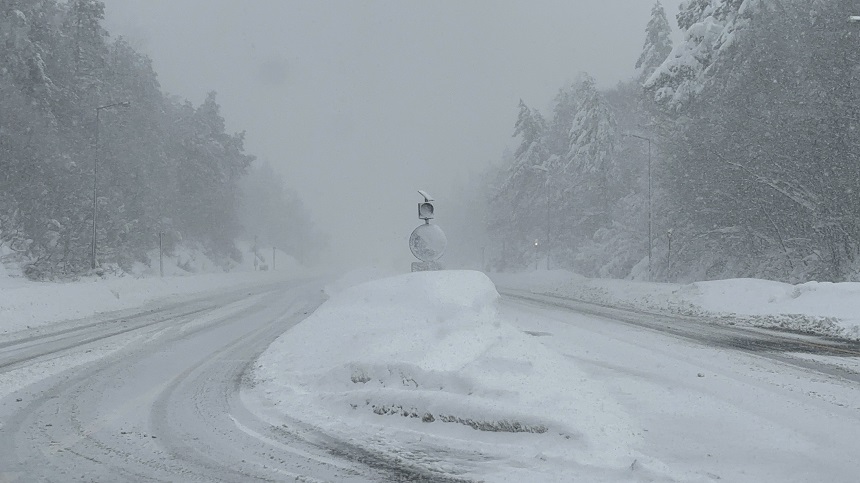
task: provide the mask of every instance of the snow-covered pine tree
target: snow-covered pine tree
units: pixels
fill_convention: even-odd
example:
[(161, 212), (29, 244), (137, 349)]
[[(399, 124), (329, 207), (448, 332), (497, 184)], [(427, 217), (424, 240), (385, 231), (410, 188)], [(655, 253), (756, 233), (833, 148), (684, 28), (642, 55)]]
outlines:
[[(238, 205), (237, 183), (247, 170), (254, 158), (244, 153), (244, 132), (231, 135), (225, 132), (225, 122), (220, 112), (215, 93), (211, 91), (201, 106), (190, 112), (190, 128), (180, 140), (184, 153), (177, 169), (182, 210), (179, 219), (186, 232), (195, 237), (206, 238), (213, 235), (218, 244), (232, 245), (234, 237), (239, 233), (239, 227), (236, 212)], [(216, 250), (226, 249), (230, 246), (216, 246)]]
[(795, 282), (805, 280), (844, 280), (855, 262), (860, 233), (857, 216), (859, 167), (857, 151), (860, 140), (855, 128), (860, 97), (855, 86), (860, 56), (856, 48), (858, 33), (844, 20), (850, 1), (815, 2), (811, 13), (808, 0), (785, 0), (778, 5), (748, 2), (739, 9), (744, 31), (736, 34), (722, 69), (715, 70), (698, 101), (689, 108), (681, 130), (667, 142), (671, 163), (668, 173), (682, 229), (676, 230), (678, 246), (687, 246), (677, 266), (702, 267), (696, 278), (751, 276)]
[(587, 234), (592, 233), (598, 228), (611, 223), (611, 192), (610, 179), (614, 170), (614, 153), (616, 138), (616, 122), (609, 106), (597, 88), (594, 78), (584, 73), (575, 90), (577, 109), (569, 131), (569, 148), (566, 156), (567, 172), (574, 174), (574, 191), (581, 203), (578, 212), (583, 218), (580, 222)]
[(642, 52), (635, 66), (637, 71), (636, 78), (640, 84), (644, 84), (664, 61), (667, 59), (673, 48), (671, 36), (671, 29), (666, 16), (665, 10), (659, 0), (652, 7), (651, 18), (646, 28), (646, 37)]
[(539, 111), (531, 109), (521, 99), (513, 136), (519, 138), (520, 142), (514, 154), (512, 163), (492, 197), (493, 210), (488, 221), (494, 236), (502, 238), (511, 246), (505, 254), (505, 264), (520, 265), (534, 255), (534, 250), (529, 245), (528, 241), (541, 236), (545, 229), (545, 210), (547, 173), (546, 169), (549, 153), (546, 143), (546, 122)]
[(680, 6), (680, 10), (677, 16), (678, 25), (684, 32), (684, 40), (673, 48), (672, 52), (659, 68), (643, 83), (646, 89), (653, 94), (656, 102), (669, 112), (679, 113), (694, 100), (713, 76), (716, 69), (730, 64), (734, 44), (738, 33), (748, 25), (750, 18), (763, 6), (773, 0), (685, 0)]
[(520, 99), (518, 117), (513, 136), (520, 138), (520, 143), (514, 154), (514, 163), (508, 181), (516, 192), (516, 199), (520, 199), (523, 195), (527, 195), (529, 190), (525, 190), (539, 174), (535, 172), (535, 168), (543, 167), (548, 157), (548, 153), (546, 145), (546, 123), (540, 112), (531, 109)]
[(96, 71), (102, 68), (107, 51), (106, 43), (107, 33), (101, 24), (104, 18), (105, 4), (98, 0), (72, 0), (68, 3), (66, 17), (64, 23), (64, 32), (69, 36), (75, 77), (79, 79), (88, 78), (92, 81), (96, 76)]

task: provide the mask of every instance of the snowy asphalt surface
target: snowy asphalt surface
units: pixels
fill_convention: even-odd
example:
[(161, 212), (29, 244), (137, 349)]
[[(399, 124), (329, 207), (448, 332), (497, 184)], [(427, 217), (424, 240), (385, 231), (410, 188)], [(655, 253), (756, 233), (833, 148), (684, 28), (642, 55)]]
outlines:
[(324, 299), (318, 285), (291, 283), (265, 286), (236, 293), (223, 292), (190, 301), (76, 324), (78, 327), (58, 327), (0, 343), (0, 377), (11, 377), (25, 366), (63, 360), (70, 353), (90, 353), (112, 343), (114, 351), (107, 356), (50, 377), (0, 399), (0, 481), (247, 481), (251, 480), (276, 481), (299, 479), (303, 481), (422, 481), (422, 474), (401, 468), (383, 458), (306, 431), (285, 421), (278, 428), (257, 418), (240, 401), (240, 390), (249, 365), (276, 337), (309, 315)]
[(756, 354), (763, 357), (860, 384), (860, 373), (847, 370), (842, 366), (790, 356), (785, 353), (833, 357), (860, 357), (860, 341), (845, 340), (780, 330), (729, 325), (726, 320), (716, 321), (703, 318), (697, 319), (680, 316), (671, 316), (645, 311), (638, 311), (608, 306), (552, 295), (500, 289), (500, 293), (512, 300), (540, 306), (564, 309), (576, 313), (599, 317), (678, 337), (712, 347), (733, 349)]
[[(273, 340), (313, 312), (325, 300), (317, 283), (282, 282), (236, 292), (224, 291), (190, 299), (12, 334), (0, 339), (0, 378), (12, 378), (30, 368), (65, 364), (71, 358), (104, 353), (7, 395), (0, 393), (0, 481), (252, 481), (436, 481), (440, 477), (409, 465), (395, 456), (374, 453), (316, 432), (314, 428), (282, 415), (278, 426), (246, 407), (241, 396), (250, 365)], [(840, 381), (832, 394), (841, 401), (855, 401), (860, 374), (833, 360), (860, 357), (859, 344), (784, 332), (691, 322), (682, 318), (612, 308), (556, 297), (501, 290), (508, 304), (537, 321), (549, 316), (567, 325), (568, 317), (589, 317), (571, 327), (573, 337), (557, 339), (563, 347), (576, 337), (578, 348), (590, 345), (582, 337), (593, 337), (591, 348), (617, 354), (619, 341), (643, 351), (642, 358), (695, 361), (699, 350), (687, 347), (690, 343), (719, 351), (726, 360), (710, 359), (704, 363), (715, 371), (746, 371), (744, 362), (734, 369), (739, 351), (771, 362), (760, 374), (782, 371), (786, 387), (802, 377), (818, 384), (817, 377)], [(811, 472), (831, 467), (851, 475), (854, 462), (839, 452), (850, 452), (860, 408), (823, 400), (819, 393), (808, 401), (797, 395), (806, 391), (805, 382), (783, 394), (768, 389), (764, 392), (782, 401), (787, 393), (796, 408), (820, 407), (805, 421), (778, 407), (767, 415), (781, 425), (796, 424), (796, 431), (833, 439), (832, 460), (807, 460), (785, 453)], [(683, 420), (649, 446), (688, 462), (700, 456), (699, 467), (706, 467), (717, 456), (676, 454), (684, 431), (703, 431)], [(653, 374), (625, 369), (640, 384), (690, 384), (660, 368)], [(644, 411), (645, 420), (668, 429), (678, 414), (660, 415), (657, 402), (652, 414)], [(571, 354), (599, 370), (622, 371), (588, 356)], [(535, 322), (531, 336), (546, 337), (545, 328), (562, 332), (562, 326)], [(744, 381), (746, 388), (764, 387), (743, 375), (730, 378)], [(724, 429), (728, 434), (738, 431), (726, 421)], [(637, 407), (649, 405), (645, 392)], [(655, 345), (641, 330), (654, 333)], [(800, 482), (809, 474), (794, 472)], [(743, 434), (724, 446), (732, 448)], [(660, 455), (669, 464), (672, 457)]]
[(860, 469), (858, 435), (860, 431), (860, 352), (856, 343), (784, 331), (734, 326), (729, 319), (713, 320), (666, 316), (645, 311), (619, 309), (558, 297), (502, 289), (504, 310), (523, 330), (574, 360), (595, 379), (635, 418), (634, 428), (641, 453), (668, 465), (681, 481), (786, 482), (856, 482)]

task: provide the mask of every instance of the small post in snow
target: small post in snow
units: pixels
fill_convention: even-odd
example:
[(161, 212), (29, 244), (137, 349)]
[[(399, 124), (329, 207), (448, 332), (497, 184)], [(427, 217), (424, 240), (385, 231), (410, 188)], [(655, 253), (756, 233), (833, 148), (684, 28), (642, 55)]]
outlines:
[(486, 247), (482, 245), (481, 250), (481, 258), (482, 262), (481, 264), (481, 268), (482, 272), (487, 270), (485, 259), (485, 255)]
[(164, 275), (163, 264), (163, 240), (164, 232), (159, 231), (158, 235), (159, 239), (159, 260), (160, 276), (162, 279)]
[(668, 244), (667, 261), (667, 279), (668, 281), (671, 259), (671, 246), (673, 230), (674, 229), (670, 228), (667, 231)]

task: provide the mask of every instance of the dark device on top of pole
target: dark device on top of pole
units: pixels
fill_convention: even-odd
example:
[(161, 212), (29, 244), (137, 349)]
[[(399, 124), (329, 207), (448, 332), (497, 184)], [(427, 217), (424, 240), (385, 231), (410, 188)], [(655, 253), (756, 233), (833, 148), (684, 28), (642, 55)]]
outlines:
[(447, 244), (447, 239), (444, 233), (438, 225), (431, 225), (429, 221), (435, 217), (434, 199), (429, 194), (422, 190), (418, 190), (419, 194), (424, 198), (424, 202), (418, 203), (418, 217), (426, 223), (417, 227), (412, 233), (409, 240), (409, 247), (413, 255), (421, 261), (412, 263), (411, 272), (421, 271), (442, 270), (438, 260), (443, 254)]

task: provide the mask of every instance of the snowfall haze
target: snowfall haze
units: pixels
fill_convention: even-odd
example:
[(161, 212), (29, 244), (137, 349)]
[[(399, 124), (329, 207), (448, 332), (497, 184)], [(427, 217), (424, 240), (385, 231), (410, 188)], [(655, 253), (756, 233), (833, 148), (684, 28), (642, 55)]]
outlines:
[[(210, 90), (217, 91), (229, 131), (246, 131), (246, 151), (271, 164), (301, 196), (320, 229), (329, 235), (332, 260), (342, 264), (401, 266), (411, 261), (406, 240), (418, 221), (415, 216), (416, 189), (426, 189), (439, 200), (437, 222), (444, 227), (456, 214), (458, 206), (446, 202), (467, 175), (499, 161), (505, 146), (514, 144), (511, 135), (519, 99), (543, 109), (563, 86), (587, 70), (605, 87), (632, 78), (653, 3), (637, 0), (414, 2), (381, 1), (351, 2), (192, 0), (106, 0), (106, 28), (151, 57), (163, 89), (198, 104)], [(675, 17), (674, 2), (667, 2), (667, 15)]]
[(0, 481), (405, 481), (856, 482), (860, 473), (860, 104), (860, 22), (860, 0), (587, 0), (505, 1), (62, 0), (0, 0)]

